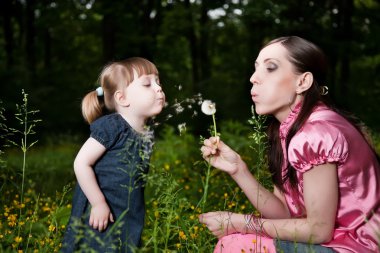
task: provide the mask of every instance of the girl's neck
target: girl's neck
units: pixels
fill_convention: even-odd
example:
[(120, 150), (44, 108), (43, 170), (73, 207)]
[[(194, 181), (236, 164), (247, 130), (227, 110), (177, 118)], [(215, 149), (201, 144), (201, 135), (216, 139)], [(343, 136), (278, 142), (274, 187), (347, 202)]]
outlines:
[(145, 133), (146, 131), (146, 119), (145, 119), (138, 117), (133, 117), (133, 115), (128, 115), (121, 113), (119, 113), (128, 123), (134, 130), (140, 133)]

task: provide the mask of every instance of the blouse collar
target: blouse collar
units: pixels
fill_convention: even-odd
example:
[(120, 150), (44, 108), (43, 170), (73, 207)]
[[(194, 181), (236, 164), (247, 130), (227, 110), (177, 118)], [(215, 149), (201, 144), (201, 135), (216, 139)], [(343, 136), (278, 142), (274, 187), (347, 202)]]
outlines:
[(287, 117), (280, 125), (279, 131), (279, 135), (281, 139), (285, 139), (288, 133), (291, 126), (292, 126), (296, 119), (301, 109), (302, 101), (298, 103), (292, 111), (291, 109), (291, 111)]

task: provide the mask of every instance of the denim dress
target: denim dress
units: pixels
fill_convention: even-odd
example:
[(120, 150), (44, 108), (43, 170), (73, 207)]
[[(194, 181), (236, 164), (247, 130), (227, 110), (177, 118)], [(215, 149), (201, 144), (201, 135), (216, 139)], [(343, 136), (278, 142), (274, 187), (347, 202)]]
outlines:
[(91, 133), (91, 137), (95, 139), (102, 144), (106, 148), (106, 152), (96, 163), (93, 168), (100, 188), (104, 195), (113, 215), (115, 222), (109, 222), (107, 229), (101, 232), (93, 229), (88, 225), (91, 206), (79, 185), (76, 186), (73, 198), (72, 210), (71, 215), (63, 241), (61, 252), (132, 252), (140, 246), (145, 214), (144, 199), (144, 177), (148, 171), (153, 142), (153, 131), (143, 135), (137, 132), (132, 128), (120, 114), (114, 113), (100, 118), (90, 125)]

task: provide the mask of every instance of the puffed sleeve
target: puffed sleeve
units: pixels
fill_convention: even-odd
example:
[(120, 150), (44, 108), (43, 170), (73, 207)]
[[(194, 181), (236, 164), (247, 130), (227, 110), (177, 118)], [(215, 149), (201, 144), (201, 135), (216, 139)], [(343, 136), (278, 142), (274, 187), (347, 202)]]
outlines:
[(297, 170), (301, 172), (305, 172), (309, 170), (314, 166), (315, 166), (327, 163), (343, 163), (346, 159), (348, 155), (348, 146), (347, 141), (341, 131), (333, 125), (327, 122), (321, 121), (317, 121), (313, 122), (308, 122), (292, 139), (289, 144), (288, 155), (290, 164)]
[(117, 125), (117, 121), (112, 116), (108, 115), (107, 115), (100, 118), (95, 121), (90, 125), (90, 128), (91, 134), (89, 135), (100, 143), (107, 149), (108, 149), (115, 143), (120, 128)]

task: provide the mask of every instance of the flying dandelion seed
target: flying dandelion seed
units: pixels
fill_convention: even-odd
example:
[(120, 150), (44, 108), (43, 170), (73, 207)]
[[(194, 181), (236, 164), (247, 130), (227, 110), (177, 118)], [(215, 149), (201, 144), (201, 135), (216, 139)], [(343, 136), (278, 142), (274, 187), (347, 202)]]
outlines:
[(181, 134), (186, 132), (186, 123), (182, 123), (178, 125), (178, 128), (180, 136), (183, 135)]
[[(153, 127), (157, 127), (167, 121), (175, 119), (178, 116), (183, 113), (187, 113), (191, 114), (191, 119), (198, 116), (198, 112), (194, 105), (201, 105), (203, 101), (202, 95), (199, 93), (189, 97), (181, 99), (176, 98), (171, 102), (165, 102), (165, 114), (161, 115), (159, 120), (153, 120)], [(186, 122), (184, 122), (180, 124), (179, 123), (178, 128), (180, 135), (186, 131)], [(183, 90), (183, 85), (174, 86), (179, 90)]]
[(173, 106), (175, 109), (176, 114), (179, 114), (183, 112), (184, 111), (184, 107), (179, 103), (178, 103)]

